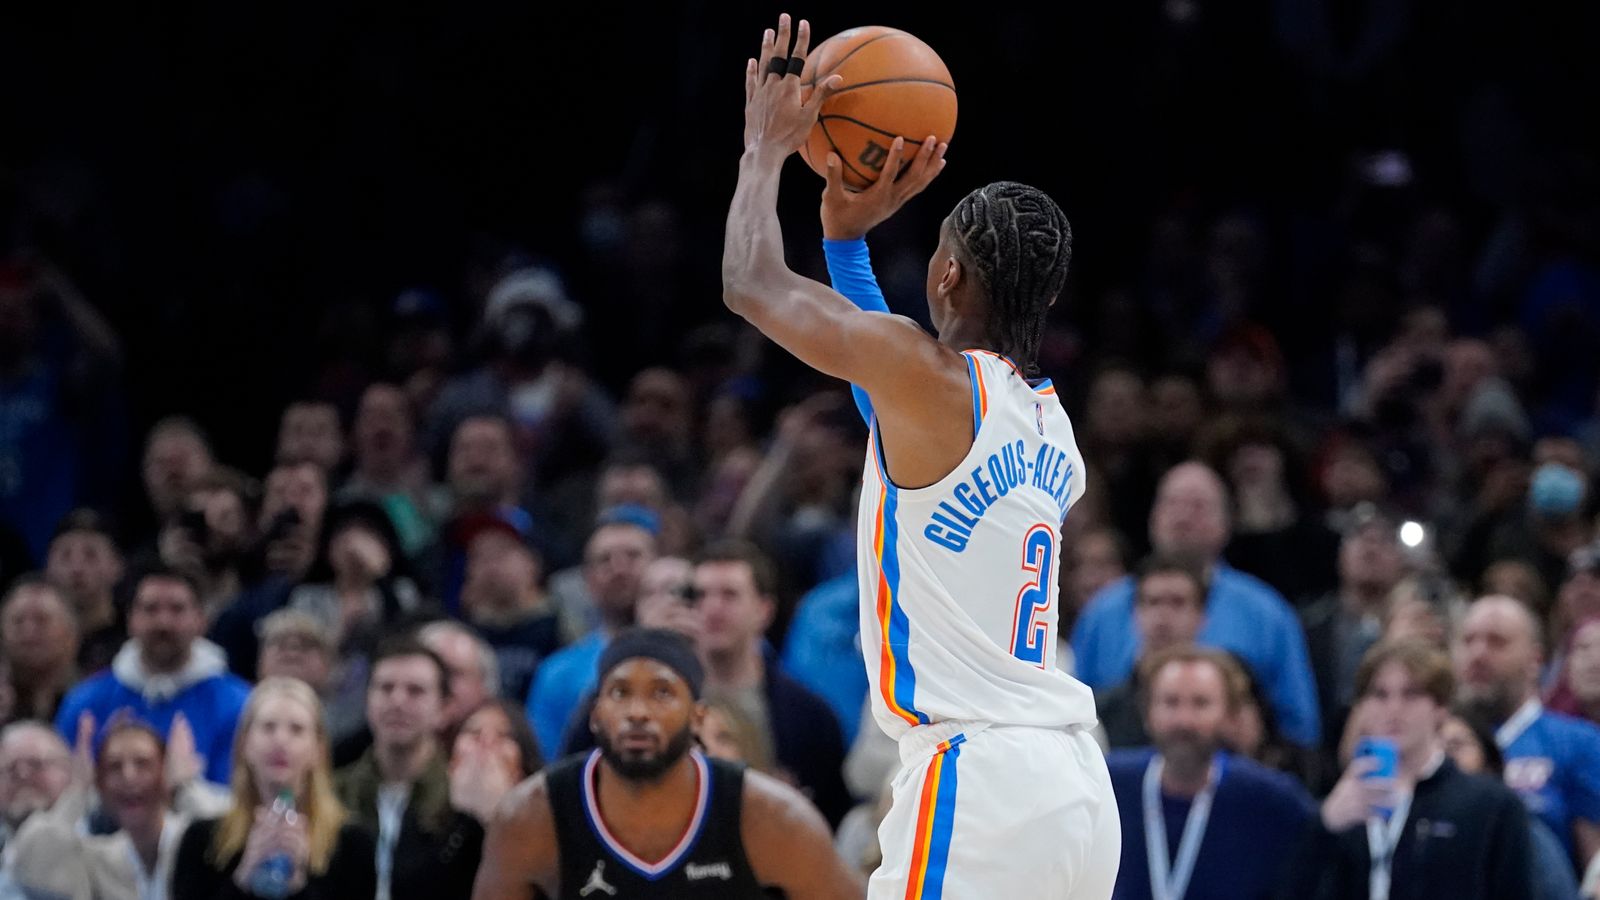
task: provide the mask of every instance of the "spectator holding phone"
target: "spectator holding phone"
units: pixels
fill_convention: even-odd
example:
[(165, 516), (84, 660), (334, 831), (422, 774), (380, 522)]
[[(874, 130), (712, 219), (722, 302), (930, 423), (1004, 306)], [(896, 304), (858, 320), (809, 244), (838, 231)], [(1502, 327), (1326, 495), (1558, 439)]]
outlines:
[(183, 500), (180, 508), (163, 527), (157, 540), (157, 552), (161, 563), (185, 574), (198, 585), (207, 620), (212, 621), (242, 590), (248, 577), (247, 558), (256, 539), (254, 516), (260, 489), (253, 480), (231, 468), (216, 466), (198, 478)]
[(327, 473), (315, 463), (308, 461), (285, 461), (278, 464), (267, 476), (260, 517), (262, 563), (267, 573), (293, 581), (304, 578), (315, 560), (328, 502)]
[(328, 505), (327, 475), (317, 464), (307, 461), (288, 461), (277, 464), (267, 476), (256, 524), (259, 534), (251, 560), (259, 566), (259, 572), (252, 572), (242, 590), (212, 617), (208, 637), (224, 649), (231, 670), (243, 678), (253, 678), (258, 668), (259, 649), (259, 621), (287, 604), (292, 589), (305, 579), (317, 558)]
[(1454, 681), (1448, 657), (1423, 641), (1404, 640), (1380, 643), (1364, 657), (1356, 677), (1358, 705), (1353, 724), (1365, 732), (1346, 771), (1322, 805), (1319, 820), (1293, 869), (1296, 883), (1286, 895), (1309, 900), (1402, 900), (1447, 897), (1463, 900), (1521, 900), (1533, 897), (1528, 817), (1516, 795), (1494, 778), (1463, 773), (1446, 755), (1441, 729), (1449, 717)]

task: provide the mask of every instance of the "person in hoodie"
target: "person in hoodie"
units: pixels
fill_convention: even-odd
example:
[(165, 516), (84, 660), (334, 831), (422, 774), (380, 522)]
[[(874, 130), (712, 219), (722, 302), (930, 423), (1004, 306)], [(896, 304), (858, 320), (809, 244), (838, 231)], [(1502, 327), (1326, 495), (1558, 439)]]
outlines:
[(207, 623), (194, 582), (175, 570), (161, 567), (148, 570), (137, 578), (128, 615), (129, 640), (113, 659), (112, 667), (80, 683), (64, 698), (55, 721), (58, 732), (70, 739), (83, 712), (92, 713), (95, 723), (107, 723), (121, 709), (151, 725), (166, 740), (176, 714), (181, 711), (193, 730), (195, 749), (203, 760), (202, 773), (207, 780), (221, 785), (229, 782), (234, 731), (250, 687), (228, 671), (226, 656), (219, 647), (202, 637)]

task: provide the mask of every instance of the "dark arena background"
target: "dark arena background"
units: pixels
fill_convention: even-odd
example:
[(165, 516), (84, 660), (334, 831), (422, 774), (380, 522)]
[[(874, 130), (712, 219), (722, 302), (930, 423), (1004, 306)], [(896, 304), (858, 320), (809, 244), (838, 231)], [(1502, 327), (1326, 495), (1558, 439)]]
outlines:
[[(538, 745), (514, 780), (593, 741), (581, 715), (601, 641), (649, 601), (645, 563), (744, 540), (772, 559), (771, 614), (695, 608), (711, 686), (720, 676), (705, 634), (734, 633), (826, 721), (795, 720), (789, 700), (749, 706), (747, 761), (797, 783), (837, 830), (841, 857), (865, 879), (875, 865), (874, 801), (889, 770), (853, 767), (875, 737), (856, 615), (855, 509), (866, 433), (843, 385), (806, 369), (723, 306), (722, 235), (740, 166), (743, 63), (782, 10), (768, 3), (96, 3), (20, 1), (0, 7), (0, 586), (10, 587), (0, 618), (0, 721), (41, 720), (74, 742), (86, 686), (122, 649), (148, 565), (183, 571), (199, 584), (204, 632), (247, 692), (274, 634), (322, 644), (334, 763), (357, 765), (372, 736), (362, 691), (381, 638), (436, 617), (460, 622), (495, 651), (507, 716)], [(1477, 736), (1531, 812), (1512, 807), (1515, 835), (1473, 833), (1473, 858), (1543, 859), (1571, 877), (1515, 897), (1600, 896), (1600, 551), (1600, 6), (1593, 3), (1247, 0), (878, 5), (820, 1), (787, 8), (823, 38), (854, 25), (894, 25), (935, 47), (952, 73), (961, 107), (944, 174), (868, 239), (888, 306), (931, 327), (924, 288), (942, 217), (974, 187), (1009, 179), (1043, 188), (1072, 221), (1072, 267), (1038, 359), (1072, 419), (1090, 487), (1063, 527), (1058, 590), (1061, 666), (1094, 689), (1111, 757), (1148, 744), (1169, 752), (1132, 661), (1168, 633), (1236, 653), (1243, 686), (1216, 741), (1286, 776), (1285, 804), (1366, 854), (1362, 832), (1339, 814), (1355, 742), (1384, 731), (1356, 715), (1381, 677), (1357, 669), (1370, 647), (1416, 640), (1450, 662), (1436, 712)], [(778, 203), (790, 267), (826, 283), (818, 210), (823, 181), (791, 159)], [(1211, 598), (1188, 626), (1146, 622), (1140, 561), (1183, 549)], [(1171, 528), (1216, 537), (1201, 553), (1161, 525), (1161, 497), (1183, 461), (1200, 461), (1217, 520)], [(1468, 641), (1486, 595), (1512, 596), (1526, 657), (1475, 658)], [(1150, 897), (1138, 788), (1111, 769), (1124, 820), (1123, 897)], [(1261, 874), (1259, 894), (1215, 892), (1252, 832), (1240, 823), (1233, 840), (1205, 846), (1189, 897), (1272, 896), (1281, 873)], [(1483, 738), (1537, 697), (1577, 728), (1537, 748)], [(1286, 628), (1231, 635), (1217, 571), (1243, 579)], [(594, 556), (596, 535), (629, 524), (652, 540), (614, 573)], [(1466, 897), (1421, 870), (1400, 848), (1393, 897)], [(483, 531), (511, 534), (518, 552), (500, 576), (472, 568)], [(286, 608), (333, 615), (341, 596), (374, 598), (324, 631), (266, 618)], [(232, 718), (193, 724), (201, 762), (225, 764)], [(481, 460), (457, 446), (481, 412), (503, 416)], [(173, 711), (132, 688), (135, 711), (168, 736)], [(68, 560), (68, 535), (93, 536), (102, 565)], [(33, 589), (60, 595), (28, 621), (20, 610)], [(573, 647), (590, 648), (558, 676), (548, 665)], [(493, 579), (527, 576), (492, 607)], [(1392, 664), (1421, 683), (1425, 654)], [(1222, 793), (1212, 825), (1239, 823)], [(704, 597), (682, 571), (671, 596)], [(466, 719), (443, 716), (438, 733), (451, 740)], [(562, 697), (539, 711), (540, 678)], [(1168, 806), (1173, 848), (1187, 820)], [(1118, 613), (1087, 617), (1120, 590)], [(1350, 863), (1327, 847), (1322, 872)]]

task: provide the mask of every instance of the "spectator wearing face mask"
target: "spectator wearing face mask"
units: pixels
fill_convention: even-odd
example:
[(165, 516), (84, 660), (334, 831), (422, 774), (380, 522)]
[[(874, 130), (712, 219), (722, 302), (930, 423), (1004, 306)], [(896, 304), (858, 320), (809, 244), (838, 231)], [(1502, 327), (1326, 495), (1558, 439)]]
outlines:
[(508, 273), (488, 292), (478, 338), (485, 355), (484, 364), (446, 383), (429, 410), (425, 442), (436, 458), (460, 438), (459, 427), (471, 418), (487, 415), (507, 422), (519, 467), (530, 482), (549, 484), (574, 467), (581, 469), (606, 456), (615, 430), (615, 407), (609, 398), (566, 353), (581, 335), (584, 309), (569, 298), (561, 278), (550, 269), (531, 266)]
[(1539, 439), (1533, 447), (1526, 491), (1521, 502), (1469, 532), (1455, 558), (1457, 569), (1475, 581), (1488, 561), (1514, 559), (1533, 565), (1546, 585), (1559, 585), (1565, 576), (1570, 555), (1595, 539), (1592, 480), (1580, 443), (1567, 436), (1551, 436)]

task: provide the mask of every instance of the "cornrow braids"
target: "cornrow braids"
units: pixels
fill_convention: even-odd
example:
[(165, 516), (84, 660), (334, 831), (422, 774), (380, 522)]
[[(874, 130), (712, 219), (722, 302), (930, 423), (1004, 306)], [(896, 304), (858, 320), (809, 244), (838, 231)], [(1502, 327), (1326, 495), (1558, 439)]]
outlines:
[(1064, 213), (1045, 192), (1017, 182), (995, 182), (970, 193), (958, 203), (949, 220), (968, 264), (974, 268), (990, 303), (986, 328), (989, 340), (1029, 376), (1037, 375), (1037, 358), (1042, 340), (1047, 310), (1064, 286), (1071, 255), (1071, 227)]

